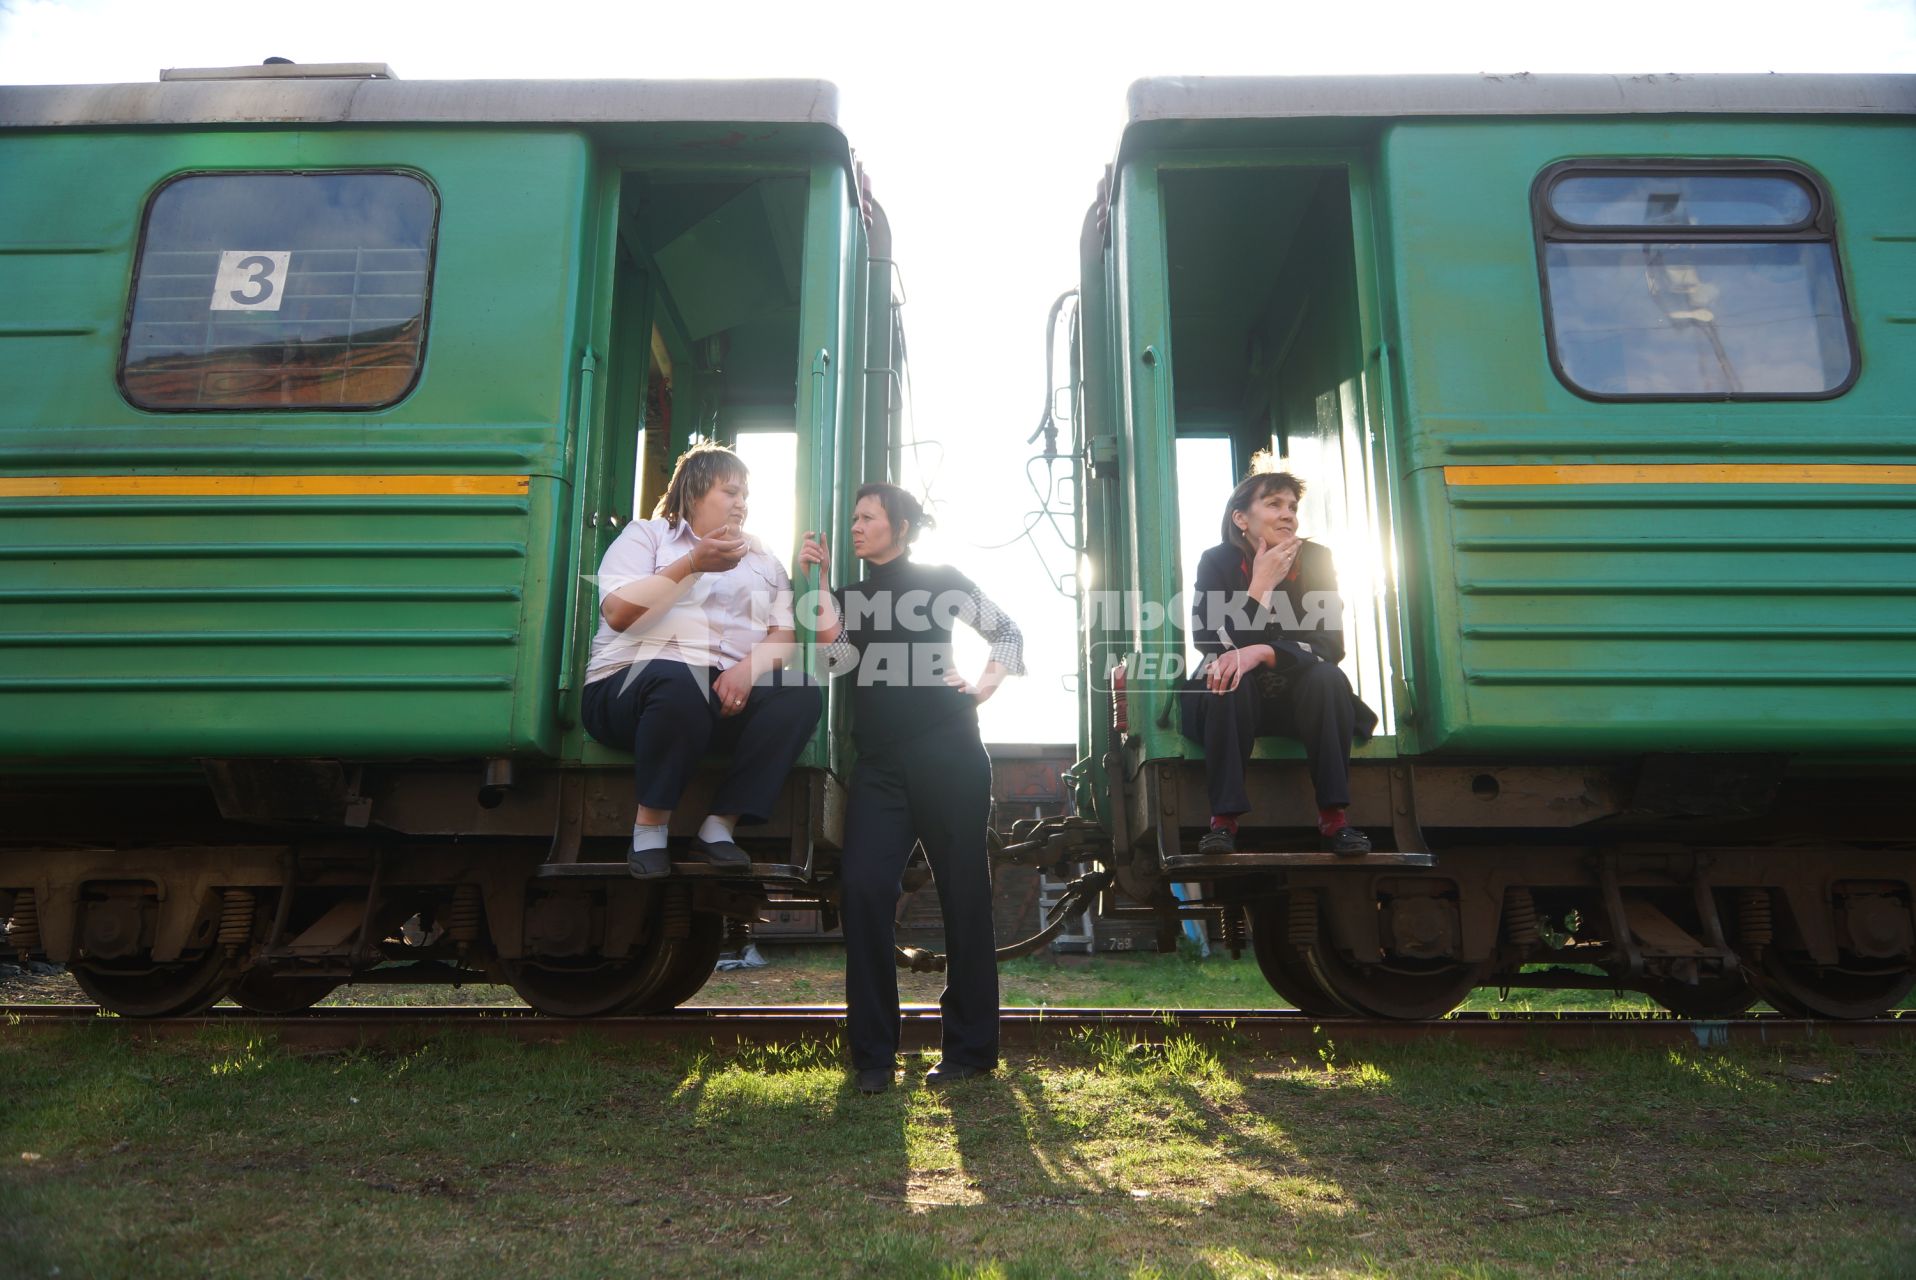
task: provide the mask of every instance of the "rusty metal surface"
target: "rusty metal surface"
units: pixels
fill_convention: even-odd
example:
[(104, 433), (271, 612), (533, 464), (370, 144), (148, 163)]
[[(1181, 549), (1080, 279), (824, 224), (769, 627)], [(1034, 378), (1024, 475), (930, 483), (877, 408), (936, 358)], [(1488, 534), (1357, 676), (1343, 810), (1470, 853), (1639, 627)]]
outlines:
[[(1502, 1048), (1538, 1046), (1657, 1045), (1692, 1047), (1802, 1043), (1878, 1043), (1916, 1035), (1916, 1015), (1840, 1022), (1764, 1016), (1715, 1021), (1601, 1014), (1463, 1014), (1428, 1022), (1312, 1017), (1293, 1010), (1016, 1008), (1001, 1012), (1001, 1039), (1007, 1049), (1054, 1049), (1085, 1029), (1111, 1030), (1138, 1042), (1157, 1042), (1178, 1034), (1277, 1051), (1314, 1051), (1330, 1039), (1343, 1048), (1357, 1045), (1444, 1042)], [(268, 1035), (287, 1048), (310, 1049), (413, 1043), (446, 1033), (491, 1035), (532, 1042), (560, 1041), (584, 1032), (606, 1040), (733, 1044), (821, 1040), (844, 1035), (844, 1006), (700, 1007), (647, 1017), (552, 1019), (523, 1008), (334, 1007), (286, 1017), (258, 1017), (223, 1007), (198, 1017), (134, 1021), (103, 1015), (91, 1006), (17, 1005), (0, 1007), (0, 1039), (59, 1031), (155, 1040), (194, 1036), (222, 1027)], [(941, 1042), (937, 1006), (912, 1004), (904, 1008), (900, 1044), (906, 1052), (934, 1048)]]

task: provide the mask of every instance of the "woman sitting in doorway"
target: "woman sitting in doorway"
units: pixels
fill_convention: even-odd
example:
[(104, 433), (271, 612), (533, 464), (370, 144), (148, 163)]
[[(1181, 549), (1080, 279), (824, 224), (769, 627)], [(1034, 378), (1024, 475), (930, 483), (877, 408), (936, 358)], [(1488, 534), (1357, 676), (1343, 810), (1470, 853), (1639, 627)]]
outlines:
[(731, 752), (729, 767), (691, 848), (719, 871), (749, 872), (751, 858), (733, 841), (736, 826), (765, 822), (822, 712), (822, 696), (798, 666), (790, 579), (777, 559), (742, 529), (748, 510), (748, 471), (741, 458), (723, 446), (700, 443), (681, 456), (651, 520), (633, 520), (607, 550), (598, 572), (601, 620), (591, 648), (581, 714), (588, 733), (603, 744), (633, 753), (637, 804), (629, 867), (636, 878), (669, 876), (668, 825), (695, 767), (708, 748)]
[(1319, 831), (1328, 852), (1356, 856), (1372, 851), (1367, 835), (1348, 824), (1350, 754), (1354, 743), (1369, 740), (1378, 718), (1356, 695), (1338, 664), (1344, 656), (1343, 609), (1330, 550), (1298, 536), (1298, 508), (1304, 484), (1288, 472), (1259, 472), (1240, 483), (1228, 499), (1221, 524), (1222, 542), (1201, 556), (1193, 589), (1194, 642), (1204, 658), (1183, 700), (1183, 733), (1205, 745), (1211, 828), (1198, 844), (1200, 854), (1220, 855), (1236, 853), (1238, 818), (1252, 808), (1244, 782), (1257, 737), (1268, 735), (1291, 737), (1305, 746), (1316, 798)]

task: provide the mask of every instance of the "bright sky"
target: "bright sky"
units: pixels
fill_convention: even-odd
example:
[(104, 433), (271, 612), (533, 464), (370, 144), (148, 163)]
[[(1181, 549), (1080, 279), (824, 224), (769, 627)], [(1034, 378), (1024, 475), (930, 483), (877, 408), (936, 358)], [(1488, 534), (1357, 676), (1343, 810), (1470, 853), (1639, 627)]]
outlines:
[[(251, 64), (277, 54), (300, 62), (385, 61), (403, 78), (822, 77), (841, 87), (841, 121), (889, 213), (910, 300), (906, 310), (919, 436), (943, 447), (925, 450), (925, 473), (944, 525), (919, 551), (962, 567), (1024, 625), (1031, 678), (1009, 684), (983, 711), (987, 741), (1073, 741), (1071, 602), (1053, 591), (1028, 541), (989, 551), (1017, 535), (1034, 503), (1021, 475), (1044, 395), (1042, 327), (1052, 298), (1074, 284), (1078, 226), (1122, 126), (1126, 85), (1145, 75), (1541, 72), (1916, 72), (1916, 0), (1618, 0), (1587, 8), (1487, 1), (1372, 0), (1368, 3), (1157, 3), (913, 5), (903, 0), (658, 5), (619, 0), (543, 0), (538, 4), (426, 0), (0, 0), (0, 83), (151, 82), (161, 67)], [(1061, 543), (1042, 539), (1054, 573), (1068, 567)]]

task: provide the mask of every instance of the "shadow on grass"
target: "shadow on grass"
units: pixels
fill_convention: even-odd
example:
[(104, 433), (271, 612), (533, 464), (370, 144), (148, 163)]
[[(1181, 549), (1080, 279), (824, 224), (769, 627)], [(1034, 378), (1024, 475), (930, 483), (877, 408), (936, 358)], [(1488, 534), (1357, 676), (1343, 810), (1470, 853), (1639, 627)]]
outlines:
[(935, 1094), (909, 1069), (902, 1087), (872, 1098), (854, 1093), (831, 1045), (704, 1051), (577, 1040), (555, 1046), (444, 1037), (406, 1052), (296, 1055), (233, 1034), (153, 1047), (86, 1033), (0, 1043), (0, 1274), (372, 1274), (424, 1257), (436, 1273), (583, 1275), (965, 1275), (1522, 1274), (1566, 1268), (1577, 1274), (1904, 1274), (1916, 1252), (1916, 1052), (1811, 1045), (1765, 1050), (1490, 1051), (1443, 1043), (1277, 1058), (1240, 1045), (1216, 1052), (1184, 1036), (1143, 1048), (1106, 1034)]

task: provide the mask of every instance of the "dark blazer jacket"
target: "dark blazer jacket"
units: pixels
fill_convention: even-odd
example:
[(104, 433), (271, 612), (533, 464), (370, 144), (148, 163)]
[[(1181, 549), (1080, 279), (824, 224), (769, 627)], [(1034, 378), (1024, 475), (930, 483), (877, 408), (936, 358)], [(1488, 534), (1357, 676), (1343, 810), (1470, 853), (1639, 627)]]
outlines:
[[(1345, 657), (1344, 611), (1331, 552), (1323, 545), (1305, 540), (1287, 578), (1280, 582), (1269, 609), (1253, 605), (1248, 594), (1251, 572), (1249, 557), (1228, 542), (1208, 549), (1199, 560), (1192, 595), (1193, 642), (1207, 663), (1226, 649), (1268, 643), (1276, 654), (1275, 672), (1280, 676), (1321, 659), (1335, 666)], [(1368, 740), (1377, 723), (1376, 714), (1353, 695), (1358, 741)], [(1191, 687), (1201, 687), (1202, 666)]]
[(1208, 660), (1227, 649), (1269, 643), (1277, 654), (1277, 670), (1281, 672), (1320, 658), (1336, 665), (1344, 657), (1343, 610), (1332, 554), (1320, 544), (1304, 541), (1288, 577), (1280, 583), (1270, 609), (1253, 606), (1248, 595), (1251, 573), (1250, 558), (1234, 545), (1220, 544), (1205, 551), (1198, 565), (1191, 604), (1195, 646)]

